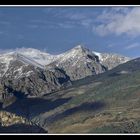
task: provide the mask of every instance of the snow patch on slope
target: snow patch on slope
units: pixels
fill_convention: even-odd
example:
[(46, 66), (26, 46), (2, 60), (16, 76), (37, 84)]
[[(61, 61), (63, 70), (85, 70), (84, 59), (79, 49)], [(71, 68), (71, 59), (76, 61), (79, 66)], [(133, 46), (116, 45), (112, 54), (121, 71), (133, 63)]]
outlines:
[(1, 70), (4, 72), (1, 74), (0, 73), (0, 77), (1, 77), (6, 74), (7, 71), (9, 67), (10, 63), (13, 59), (13, 52), (9, 53), (8, 53), (0, 55), (0, 63), (4, 66)]
[(39, 50), (31, 48), (19, 48), (21, 49), (17, 49), (16, 52), (25, 56), (33, 60), (42, 65), (46, 65), (50, 63), (55, 59), (56, 59), (56, 56), (54, 55), (49, 54), (45, 52), (42, 52)]
[(32, 65), (36, 67), (38, 67), (42, 69), (44, 69), (46, 68), (42, 65), (38, 63), (32, 59), (25, 56), (21, 54), (16, 53), (18, 54), (16, 54), (17, 60), (18, 60), (26, 64), (28, 64)]
[(98, 52), (94, 51), (92, 51), (93, 53), (94, 54), (99, 57), (99, 60), (102, 61), (103, 61), (102, 54)]

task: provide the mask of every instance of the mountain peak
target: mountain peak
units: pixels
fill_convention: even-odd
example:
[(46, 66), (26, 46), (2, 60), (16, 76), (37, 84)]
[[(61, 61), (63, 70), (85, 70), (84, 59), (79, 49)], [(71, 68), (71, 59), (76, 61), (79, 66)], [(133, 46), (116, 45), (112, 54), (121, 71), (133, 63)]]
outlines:
[(62, 59), (63, 57), (63, 60), (73, 58), (75, 57), (76, 58), (80, 57), (85, 56), (85, 55), (90, 53), (90, 51), (82, 45), (78, 45), (73, 48), (67, 51), (66, 52), (59, 55)]
[(72, 49), (81, 50), (88, 50), (84, 45), (79, 44), (79, 45), (76, 46)]
[(76, 49), (80, 49), (84, 48), (84, 46), (80, 44), (74, 47)]
[(78, 45), (76, 46), (67, 52), (72, 52), (77, 54), (78, 52), (78, 56), (80, 54), (86, 54), (90, 53), (90, 50), (83, 45)]

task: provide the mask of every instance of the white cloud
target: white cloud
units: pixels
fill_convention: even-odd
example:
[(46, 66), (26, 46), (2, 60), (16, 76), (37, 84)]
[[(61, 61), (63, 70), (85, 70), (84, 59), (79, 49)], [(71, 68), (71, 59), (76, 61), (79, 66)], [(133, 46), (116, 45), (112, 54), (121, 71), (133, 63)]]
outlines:
[(47, 18), (44, 22), (40, 21), (42, 22), (39, 21), (39, 23), (49, 24), (53, 24), (54, 27), (68, 28), (72, 28), (81, 26), (84, 28), (89, 28), (95, 32), (102, 36), (105, 36), (110, 34), (114, 34), (118, 36), (121, 35), (128, 35), (132, 37), (133, 36), (134, 37), (140, 35), (140, 7), (112, 7), (114, 8), (108, 7), (110, 8), (104, 7), (106, 8), (98, 8), (99, 10), (93, 8), (89, 9), (87, 8), (81, 10), (80, 8), (47, 8), (44, 10), (45, 14), (50, 15), (52, 15), (51, 22), (53, 23), (49, 23), (47, 20), (46, 22)]
[(138, 43), (136, 43), (132, 44), (124, 48), (128, 50), (129, 49), (133, 49), (139, 47), (140, 47), (140, 44)]
[(134, 36), (134, 37), (140, 35), (140, 8), (138, 7), (136, 8), (129, 9), (129, 10), (124, 8), (124, 12), (122, 9), (123, 8), (116, 10), (116, 8), (113, 12), (113, 10), (104, 11), (101, 15), (99, 15), (96, 20), (100, 23), (98, 25), (94, 25), (93, 27), (93, 31), (97, 32), (99, 35), (104, 36), (110, 34), (120, 35), (124, 34)]

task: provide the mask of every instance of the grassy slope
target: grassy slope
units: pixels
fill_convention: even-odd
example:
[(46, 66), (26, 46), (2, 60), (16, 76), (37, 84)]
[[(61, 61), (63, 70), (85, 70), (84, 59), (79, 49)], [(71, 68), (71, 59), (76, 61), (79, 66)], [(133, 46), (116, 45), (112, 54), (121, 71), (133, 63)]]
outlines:
[[(92, 77), (76, 82), (73, 87), (63, 91), (55, 93), (51, 98), (55, 97), (56, 98), (55, 94), (60, 98), (72, 97), (72, 99), (65, 104), (59, 107), (55, 110), (48, 112), (53, 114), (51, 118), (48, 122), (51, 120), (51, 122), (49, 125), (49, 132), (52, 133), (129, 133), (135, 133), (140, 132), (140, 73), (139, 68), (131, 73), (119, 75), (111, 74), (123, 68), (122, 66), (112, 71), (97, 77)], [(127, 68), (130, 69), (130, 67)]]

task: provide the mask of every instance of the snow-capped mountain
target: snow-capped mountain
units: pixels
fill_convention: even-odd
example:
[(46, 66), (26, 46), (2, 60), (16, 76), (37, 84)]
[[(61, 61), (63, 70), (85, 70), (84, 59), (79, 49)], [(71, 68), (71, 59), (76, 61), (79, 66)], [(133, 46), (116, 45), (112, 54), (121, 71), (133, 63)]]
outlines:
[[(111, 69), (122, 63), (124, 63), (130, 60), (130, 58), (128, 57), (123, 56), (118, 54), (112, 53), (101, 53), (94, 51), (89, 50), (83, 46), (82, 45), (78, 45), (72, 49), (68, 51), (58, 55), (54, 55), (44, 52), (41, 51), (36, 49), (30, 48), (24, 48), (16, 49), (16, 51), (15, 52), (24, 56), (29, 59), (33, 60), (42, 66), (45, 66), (57, 61), (58, 64), (56, 65), (59, 65), (59, 63), (64, 63), (66, 61), (75, 61), (73, 65), (77, 65), (76, 64), (78, 60), (79, 59), (83, 58), (84, 54), (88, 54), (87, 53), (91, 55), (93, 54), (97, 56), (98, 56), (99, 62), (104, 65), (104, 66), (110, 70)], [(88, 62), (88, 59), (87, 60)]]
[(88, 76), (95, 75), (102, 73), (109, 69), (113, 68), (116, 66), (129, 60), (129, 58), (114, 54), (103, 54), (91, 51), (83, 46), (79, 45), (63, 53), (58, 55), (52, 55), (48, 53), (35, 49), (31, 48), (25, 48), (17, 49), (13, 51), (6, 53), (0, 54), (0, 85), (3, 89), (0, 93), (0, 98), (8, 99), (8, 104), (14, 100), (13, 97), (21, 95), (36, 96), (41, 96), (45, 94), (54, 92), (64, 88), (72, 84), (71, 81), (73, 81), (84, 78)]
[(107, 70), (109, 70), (117, 66), (130, 60), (130, 58), (120, 55), (116, 54), (106, 53), (101, 53), (93, 51), (90, 50), (81, 45), (79, 45), (66, 52), (56, 56), (56, 59), (53, 59), (52, 63), (51, 63), (46, 66), (50, 66), (50, 65), (54, 66), (54, 65), (66, 71), (66, 75), (67, 74), (70, 76), (71, 80), (75, 80), (83, 78), (87, 76), (94, 75), (104, 72)]
[(36, 67), (38, 67), (44, 69), (44, 65), (42, 65), (34, 60), (34, 59), (31, 58), (16, 52), (11, 52), (9, 53), (8, 53), (0, 55), (0, 69), (1, 67), (0, 72), (0, 77), (4, 76), (7, 72), (9, 68), (9, 67), (12, 62), (17, 60), (22, 62), (27, 65), (32, 65)]
[[(20, 48), (15, 50), (8, 53), (1, 54), (0, 57), (0, 77), (1, 77), (5, 74), (8, 69), (10, 62), (17, 59), (19, 61), (23, 62), (28, 65), (32, 65), (39, 68), (44, 69), (52, 70), (54, 67), (58, 67), (61, 69), (65, 70), (68, 75), (70, 75), (72, 80), (76, 80), (90, 75), (97, 74), (101, 73), (105, 71), (105, 68), (110, 70), (111, 69), (117, 66), (122, 63), (124, 63), (130, 60), (130, 58), (116, 54), (102, 53), (97, 52), (88, 50), (88, 49), (81, 45), (79, 45), (68, 51), (58, 55), (52, 55), (48, 53), (35, 49), (31, 48)], [(76, 76), (71, 76), (71, 72), (74, 75), (78, 75), (75, 77)]]
[(86, 48), (80, 45), (78, 45), (72, 49), (62, 54), (58, 55), (56, 60), (49, 64), (50, 67), (50, 65), (59, 67), (59, 68), (64, 70), (69, 77), (70, 75), (70, 78), (72, 81), (84, 78), (87, 76), (94, 75), (101, 73), (106, 71), (106, 69), (99, 61), (98, 57), (89, 50)]
[(3, 102), (6, 100), (6, 104), (8, 105), (15, 101), (15, 97), (17, 98), (24, 95), (29, 96), (41, 96), (45, 94), (60, 90), (61, 89), (71, 84), (70, 78), (66, 75), (64, 71), (57, 68), (53, 68), (53, 71), (52, 71), (45, 69), (45, 65), (42, 65), (30, 57), (29, 57), (17, 52), (9, 52), (11, 53), (1, 54), (0, 57), (0, 101), (2, 98)]
[[(62, 54), (58, 55), (56, 60), (54, 61), (60, 61), (57, 63), (62, 63), (69, 60), (70, 61), (74, 61), (74, 64), (72, 65), (76, 65), (76, 64), (79, 60), (79, 59), (86, 59), (85, 62), (91, 62), (91, 60), (88, 60), (87, 55), (89, 55), (93, 56), (93, 58), (91, 58), (95, 61), (99, 61), (98, 60), (97, 58), (94, 58), (95, 56), (92, 52), (83, 46), (79, 45), (70, 50)], [(82, 61), (84, 60), (81, 60)]]

